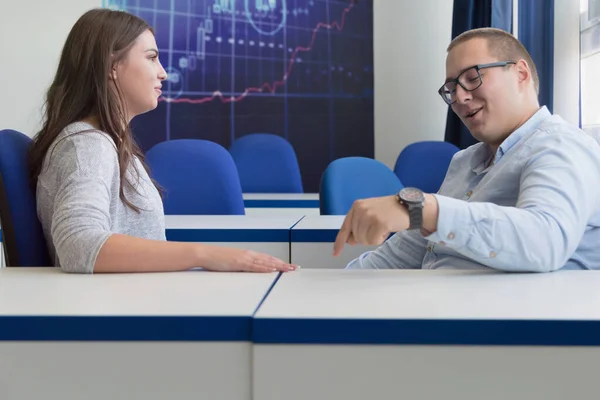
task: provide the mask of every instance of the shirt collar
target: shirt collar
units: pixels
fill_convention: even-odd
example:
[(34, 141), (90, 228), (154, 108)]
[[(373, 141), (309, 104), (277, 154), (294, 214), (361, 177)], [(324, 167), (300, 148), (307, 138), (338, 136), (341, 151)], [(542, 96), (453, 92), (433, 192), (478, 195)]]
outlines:
[(479, 146), (475, 151), (473, 157), (471, 165), (473, 172), (478, 175), (482, 173), (487, 167), (491, 158), (492, 154), (490, 147), (486, 144), (481, 142), (476, 145)]
[(496, 156), (495, 162), (496, 162), (527, 134), (536, 130), (541, 123), (547, 118), (552, 116), (546, 106), (543, 106), (522, 125), (504, 140), (499, 147)]
[[(495, 156), (494, 163), (496, 163), (516, 144), (525, 136), (529, 133), (534, 131), (545, 119), (552, 116), (546, 106), (543, 106), (522, 125), (517, 129), (502, 142), (497, 151)], [(484, 172), (488, 168), (492, 155), (492, 153), (488, 145), (480, 143), (480, 147), (476, 150), (472, 165), (472, 171), (477, 174)]]

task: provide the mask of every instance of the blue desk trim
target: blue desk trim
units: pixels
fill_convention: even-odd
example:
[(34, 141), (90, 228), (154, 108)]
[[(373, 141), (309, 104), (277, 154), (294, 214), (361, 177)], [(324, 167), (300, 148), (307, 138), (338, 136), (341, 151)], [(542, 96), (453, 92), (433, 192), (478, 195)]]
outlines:
[(212, 316), (96, 316), (0, 316), (0, 341), (227, 341), (251, 341), (251, 316), (234, 316), (230, 317)]
[(262, 200), (257, 199), (255, 200), (244, 200), (244, 206), (247, 208), (319, 208), (319, 200), (288, 200), (280, 199), (276, 200), (260, 199)]
[(170, 241), (195, 242), (280, 242), (289, 243), (290, 237), (290, 231), (288, 227), (285, 229), (166, 229), (166, 238)]
[[(334, 243), (339, 232), (339, 229), (292, 229), (291, 234), (291, 241), (297, 243)], [(388, 239), (394, 235), (391, 233)]]
[(337, 344), (360, 345), (481, 345), (518, 346), (522, 345), (533, 346), (600, 346), (600, 321), (509, 320), (380, 320), (340, 319), (283, 319), (255, 318), (253, 322), (253, 342), (259, 344)]
[(291, 229), (291, 241), (301, 243), (329, 242), (334, 243), (337, 235), (339, 231), (338, 229)]

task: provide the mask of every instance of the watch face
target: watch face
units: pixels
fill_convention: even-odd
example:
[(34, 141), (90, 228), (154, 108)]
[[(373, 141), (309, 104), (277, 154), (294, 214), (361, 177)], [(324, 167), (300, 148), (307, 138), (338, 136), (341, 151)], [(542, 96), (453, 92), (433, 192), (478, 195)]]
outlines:
[(403, 201), (410, 202), (417, 202), (415, 203), (421, 202), (425, 199), (424, 198), (423, 192), (419, 189), (415, 188), (412, 188), (408, 187), (410, 188), (405, 188), (400, 191), (400, 196)]

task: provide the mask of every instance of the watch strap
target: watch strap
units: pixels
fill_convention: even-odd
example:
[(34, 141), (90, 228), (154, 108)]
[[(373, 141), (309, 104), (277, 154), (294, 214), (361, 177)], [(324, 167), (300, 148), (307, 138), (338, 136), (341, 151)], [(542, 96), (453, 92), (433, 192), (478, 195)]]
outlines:
[(419, 231), (422, 227), (422, 220), (423, 206), (420, 205), (416, 206), (408, 207), (409, 216), (410, 222), (409, 230), (419, 229)]

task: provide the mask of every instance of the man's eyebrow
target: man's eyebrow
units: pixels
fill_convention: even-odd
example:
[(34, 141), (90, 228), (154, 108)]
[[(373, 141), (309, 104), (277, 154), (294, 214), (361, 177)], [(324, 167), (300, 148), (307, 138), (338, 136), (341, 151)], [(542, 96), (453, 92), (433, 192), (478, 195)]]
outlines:
[[(458, 76), (467, 70), (477, 65), (473, 65), (468, 67), (467, 67), (460, 71), (458, 75), (456, 76)], [(447, 77), (444, 83), (445, 84), (454, 80), (456, 78), (451, 78)]]

